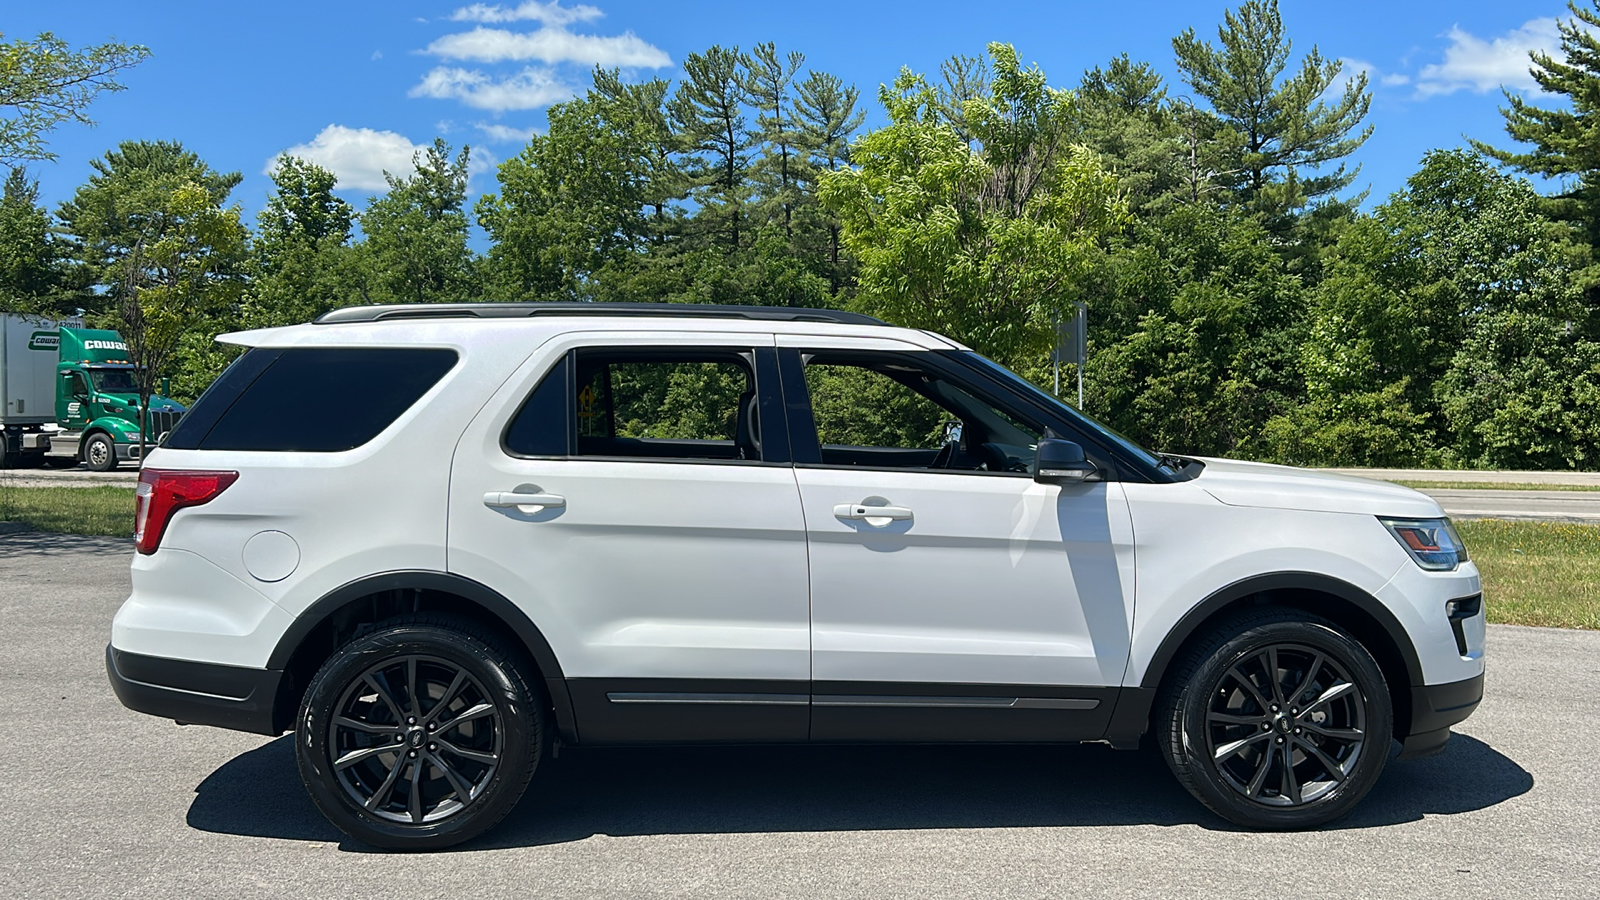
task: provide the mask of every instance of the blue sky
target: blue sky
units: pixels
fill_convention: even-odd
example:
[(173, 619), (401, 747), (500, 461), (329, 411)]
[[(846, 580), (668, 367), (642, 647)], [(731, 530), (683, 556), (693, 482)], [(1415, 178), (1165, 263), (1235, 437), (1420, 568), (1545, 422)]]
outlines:
[[(951, 53), (978, 53), (989, 40), (1010, 42), (1058, 86), (1074, 86), (1084, 70), (1123, 52), (1152, 63), (1169, 78), (1172, 94), (1186, 93), (1172, 64), (1171, 37), (1190, 27), (1213, 40), (1226, 3), (864, 2), (841, 4), (595, 0), (588, 2), (419, 2), (135, 3), (76, 0), (70, 3), (12, 3), (0, 22), (7, 41), (49, 30), (77, 46), (111, 39), (148, 45), (154, 56), (126, 76), (127, 92), (103, 96), (91, 111), (99, 127), (63, 126), (50, 139), (59, 160), (30, 167), (52, 208), (90, 174), (89, 161), (125, 139), (178, 139), (220, 171), (239, 170), (246, 177), (234, 196), (252, 222), (272, 187), (264, 169), (285, 149), (312, 158), (339, 174), (342, 194), (359, 206), (382, 187), (381, 171), (406, 167), (412, 150), (438, 136), (474, 147), (473, 194), (494, 190), (493, 165), (517, 152), (530, 130), (544, 127), (546, 106), (585, 88), (593, 64), (620, 65), (638, 77), (675, 76), (685, 55), (716, 43), (746, 47), (769, 40), (806, 54), (807, 66), (836, 74), (861, 87), (870, 125), (883, 119), (875, 91), (903, 66), (930, 73)], [(1534, 94), (1526, 69), (1528, 48), (1556, 46), (1555, 19), (1567, 10), (1553, 0), (1426, 0), (1328, 3), (1285, 0), (1281, 9), (1297, 55), (1311, 47), (1369, 72), (1373, 84), (1372, 137), (1353, 159), (1364, 166), (1356, 188), (1371, 188), (1371, 205), (1400, 187), (1429, 148), (1460, 146), (1466, 135), (1504, 144), (1500, 86)]]

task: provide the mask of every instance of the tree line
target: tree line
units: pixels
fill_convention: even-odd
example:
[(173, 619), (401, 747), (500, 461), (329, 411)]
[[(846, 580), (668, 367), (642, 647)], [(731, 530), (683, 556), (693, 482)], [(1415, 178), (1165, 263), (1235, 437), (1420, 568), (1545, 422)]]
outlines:
[[(1296, 59), (1274, 0), (1246, 0), (1205, 37), (1191, 28), (1171, 40), (1179, 85), (1126, 54), (1090, 68), (1070, 87), (1056, 86), (1005, 43), (948, 59), (935, 74), (903, 70), (877, 92), (886, 124), (866, 131), (860, 91), (771, 43), (688, 54), (679, 79), (638, 81), (598, 68), (586, 94), (550, 108), (548, 129), (499, 166), (495, 191), (469, 203), (466, 149), (438, 140), (359, 210), (335, 194), (335, 175), (307, 161), (284, 156), (273, 167), (274, 192), (251, 228), (229, 198), (241, 176), (217, 171), (177, 142), (125, 142), (95, 161), (92, 177), (52, 213), (23, 169), (13, 167), (0, 200), (0, 302), (44, 312), (83, 308), (94, 322), (141, 332), (182, 399), (195, 397), (230, 358), (213, 334), (298, 322), (349, 303), (533, 300), (743, 303), (852, 309), (949, 334), (1046, 386), (1056, 324), (1081, 301), (1090, 309), (1086, 411), (1138, 441), (1167, 452), (1239, 456), (1301, 464), (1600, 469), (1600, 119), (1600, 0), (1561, 24), (1561, 53), (1529, 60), (1539, 85), (1566, 105), (1547, 107), (1507, 94), (1508, 150), (1489, 140), (1427, 153), (1403, 188), (1365, 211), (1349, 156), (1370, 137), (1368, 80), (1313, 48)], [(0, 162), (47, 158), (39, 138), (18, 144), (0, 127)], [(94, 48), (101, 69), (136, 64), (144, 48)], [(473, 252), (468, 228), (475, 220), (490, 236), (487, 253)], [(1544, 195), (1523, 174), (1556, 178)]]

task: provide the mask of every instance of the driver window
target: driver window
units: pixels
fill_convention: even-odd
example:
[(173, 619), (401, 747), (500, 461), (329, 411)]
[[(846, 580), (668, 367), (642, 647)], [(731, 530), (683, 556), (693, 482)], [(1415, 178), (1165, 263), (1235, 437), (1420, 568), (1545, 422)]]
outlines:
[(1042, 429), (980, 399), (957, 384), (909, 364), (900, 357), (830, 359), (821, 353), (810, 356), (804, 370), (824, 465), (907, 468), (976, 473), (1029, 473)]

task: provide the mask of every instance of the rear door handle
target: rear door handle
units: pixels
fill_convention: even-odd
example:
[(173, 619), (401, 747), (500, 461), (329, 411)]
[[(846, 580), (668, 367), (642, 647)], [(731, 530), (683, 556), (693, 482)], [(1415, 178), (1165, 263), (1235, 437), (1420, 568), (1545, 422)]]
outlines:
[(913, 518), (912, 510), (908, 508), (891, 506), (869, 506), (857, 504), (839, 504), (834, 507), (834, 515), (838, 518), (848, 520), (908, 520)]
[(566, 500), (563, 496), (547, 493), (489, 492), (484, 494), (483, 501), (486, 506), (493, 508), (527, 507), (560, 508), (566, 506)]

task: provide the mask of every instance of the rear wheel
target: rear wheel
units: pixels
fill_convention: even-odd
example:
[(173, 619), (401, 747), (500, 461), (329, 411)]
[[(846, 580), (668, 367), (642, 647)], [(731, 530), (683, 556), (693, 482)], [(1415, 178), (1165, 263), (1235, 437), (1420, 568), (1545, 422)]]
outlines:
[(302, 706), (296, 734), (297, 757), (302, 778), (319, 809), (343, 832), (366, 843), (393, 849), (437, 849), (463, 842), (495, 826), (517, 804), (541, 758), (545, 731), (544, 703), (512, 653), (471, 624), (443, 617), (413, 616), (393, 620), (342, 647), (313, 678)]
[(1365, 648), (1326, 620), (1289, 610), (1263, 610), (1249, 612), (1224, 624), (1184, 656), (1158, 703), (1159, 737), (1167, 762), (1184, 786), (1214, 812), (1238, 824), (1261, 829), (1300, 829), (1324, 824), (1348, 813), (1375, 784), (1385, 765), (1392, 735), (1392, 704), (1383, 674)]

